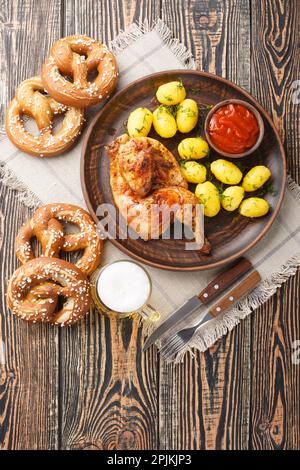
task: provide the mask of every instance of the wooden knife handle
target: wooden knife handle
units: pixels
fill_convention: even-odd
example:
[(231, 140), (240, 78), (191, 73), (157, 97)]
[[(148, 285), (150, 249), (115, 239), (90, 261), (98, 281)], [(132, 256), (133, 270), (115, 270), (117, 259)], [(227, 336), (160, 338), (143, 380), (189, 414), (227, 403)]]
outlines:
[(223, 292), (231, 285), (235, 283), (238, 279), (252, 268), (251, 262), (245, 258), (240, 258), (240, 260), (228, 269), (217, 275), (217, 277), (212, 280), (205, 289), (202, 290), (198, 296), (201, 302), (205, 304), (209, 302), (218, 296)]
[(220, 300), (209, 310), (212, 316), (216, 317), (217, 316), (235, 304), (251, 291), (260, 283), (261, 279), (260, 275), (257, 271), (253, 271), (234, 288), (229, 292)]

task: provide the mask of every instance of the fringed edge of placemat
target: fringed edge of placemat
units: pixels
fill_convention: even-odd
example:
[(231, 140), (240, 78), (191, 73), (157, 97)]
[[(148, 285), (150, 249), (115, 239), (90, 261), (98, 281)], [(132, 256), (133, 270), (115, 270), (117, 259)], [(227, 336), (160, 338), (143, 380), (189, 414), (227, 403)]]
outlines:
[(34, 209), (38, 207), (42, 203), (37, 196), (23, 183), (5, 163), (0, 162), (0, 180), (2, 184), (12, 190), (16, 191), (16, 198), (26, 207)]
[[(220, 318), (212, 321), (211, 324), (205, 327), (205, 332), (199, 334), (176, 357), (176, 362), (180, 362), (187, 351), (193, 354), (192, 348), (195, 348), (203, 352), (212, 346), (216, 341), (229, 332), (255, 309), (259, 307), (273, 295), (280, 286), (296, 273), (300, 263), (300, 252), (295, 254), (283, 265), (267, 279), (266, 279), (251, 293), (234, 308), (227, 312)], [(22, 182), (13, 173), (3, 162), (0, 162), (0, 180), (3, 185), (17, 192), (16, 197), (24, 206), (34, 209), (41, 204), (39, 198)], [(295, 200), (300, 201), (300, 186), (288, 175), (287, 182), (287, 186)], [(145, 320), (141, 318), (144, 333), (148, 336), (155, 330), (156, 324), (149, 320)]]
[[(199, 333), (176, 357), (175, 362), (181, 362), (186, 352), (190, 352), (193, 356), (193, 348), (203, 352), (212, 346), (218, 340), (229, 332), (251, 313), (268, 300), (275, 294), (276, 290), (292, 276), (295, 275), (300, 265), (300, 252), (294, 254), (291, 258), (268, 278), (263, 281), (260, 285), (237, 304), (236, 307), (228, 311), (221, 317), (212, 321), (210, 326), (209, 324), (205, 327), (205, 331)], [(287, 182), (287, 186), (296, 201), (300, 201), (300, 186), (288, 175)]]
[(174, 38), (172, 32), (160, 18), (150, 23), (147, 19), (145, 21), (132, 24), (128, 29), (121, 31), (117, 37), (109, 43), (109, 48), (117, 55), (144, 35), (153, 31), (155, 31), (164, 43), (172, 52), (180, 62), (184, 68), (191, 69), (196, 69), (196, 62), (190, 50), (182, 43), (177, 39)]
[[(233, 309), (227, 312), (219, 319), (214, 320), (210, 325), (206, 326), (205, 332), (201, 333), (191, 341), (189, 345), (180, 352), (176, 358), (176, 362), (180, 362), (187, 351), (193, 354), (193, 347), (203, 352), (212, 346), (215, 342), (234, 328), (238, 323), (249, 315), (253, 310), (261, 305), (271, 297), (282, 284), (288, 280), (288, 278), (295, 274), (300, 264), (300, 253), (296, 253), (278, 270), (265, 280), (250, 294)], [(145, 34), (155, 31), (165, 44), (173, 53), (182, 65), (184, 67), (188, 69), (196, 69), (196, 62), (191, 52), (177, 39), (173, 38), (171, 31), (160, 18), (155, 21), (150, 23), (148, 20), (141, 22), (132, 24), (127, 30), (123, 31), (113, 40), (108, 44), (112, 51), (116, 54), (121, 52)], [(18, 179), (5, 163), (0, 161), (0, 180), (2, 184), (16, 191), (16, 196), (19, 201), (26, 206), (33, 209), (40, 205), (40, 200), (23, 182)], [(296, 182), (288, 175), (287, 186), (296, 200), (300, 201), (300, 188)], [(157, 328), (155, 324), (149, 320), (144, 320), (140, 318), (144, 332), (147, 336)], [(0, 140), (7, 138), (2, 127), (0, 130)]]

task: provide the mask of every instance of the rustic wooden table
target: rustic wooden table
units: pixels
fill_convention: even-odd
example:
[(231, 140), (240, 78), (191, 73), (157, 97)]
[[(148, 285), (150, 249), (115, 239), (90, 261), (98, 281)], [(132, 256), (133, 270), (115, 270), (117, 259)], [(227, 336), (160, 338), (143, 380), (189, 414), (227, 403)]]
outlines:
[[(155, 348), (141, 354), (143, 333), (136, 319), (116, 322), (94, 313), (82, 324), (69, 329), (60, 329), (31, 325), (15, 320), (7, 310), (5, 299), (6, 280), (17, 266), (14, 250), (14, 240), (18, 226), (30, 215), (30, 211), (18, 202), (13, 191), (0, 186), (0, 264), (1, 286), (0, 341), (0, 449), (286, 449), (300, 448), (300, 367), (292, 364), (293, 341), (300, 339), (299, 300), (299, 273), (282, 287), (272, 299), (204, 354), (187, 355), (183, 364), (166, 366), (160, 359)], [(250, 91), (272, 116), (281, 134), (287, 152), (289, 172), (299, 183), (299, 124), (300, 106), (291, 104), (292, 82), (300, 76), (299, 38), (300, 14), (299, 0), (50, 0), (0, 0), (0, 79), (2, 95), (1, 113), (18, 84), (38, 71), (52, 43), (60, 37), (74, 33), (84, 33), (108, 41), (133, 22), (160, 17), (180, 40), (193, 51), (199, 68), (227, 77)]]

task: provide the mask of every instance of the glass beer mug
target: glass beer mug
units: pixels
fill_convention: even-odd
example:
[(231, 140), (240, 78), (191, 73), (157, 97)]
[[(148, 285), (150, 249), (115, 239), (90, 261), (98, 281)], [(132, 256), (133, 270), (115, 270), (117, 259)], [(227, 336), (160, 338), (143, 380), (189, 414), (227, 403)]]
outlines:
[(91, 278), (91, 290), (93, 301), (100, 311), (109, 315), (113, 315), (122, 318), (128, 317), (136, 313), (140, 314), (142, 317), (152, 321), (157, 321), (161, 315), (148, 303), (152, 289), (152, 284), (150, 276), (144, 268), (136, 262), (125, 260), (119, 260), (106, 265), (94, 272)]

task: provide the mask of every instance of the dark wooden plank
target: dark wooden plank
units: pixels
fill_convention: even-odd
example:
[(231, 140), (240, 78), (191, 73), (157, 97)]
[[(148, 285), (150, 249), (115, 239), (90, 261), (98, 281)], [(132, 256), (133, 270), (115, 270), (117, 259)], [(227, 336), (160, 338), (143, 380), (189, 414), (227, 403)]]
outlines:
[[(138, 323), (138, 318), (115, 321), (94, 312), (84, 324), (62, 332), (61, 343), (61, 448), (76, 449), (156, 449), (158, 440), (157, 431), (157, 358), (154, 351), (141, 354), (142, 329)], [(135, 20), (147, 18), (151, 21), (159, 12), (159, 2), (140, 1), (136, 2), (104, 1), (100, 2), (66, 0), (65, 5), (65, 34), (86, 33), (107, 41), (116, 36), (119, 31)]]
[(17, 86), (22, 80), (38, 74), (52, 42), (60, 36), (60, 22), (61, 0), (55, 0), (51, 2), (44, 0), (20, 0), (12, 2), (4, 0), (0, 1), (0, 25), (1, 29), (0, 42), (0, 60), (1, 64), (0, 71), (0, 79), (3, 96), (3, 101), (1, 98), (1, 124), (3, 121), (3, 116), (7, 101), (11, 99)]
[(150, 23), (159, 16), (160, 6), (160, 2), (156, 0), (124, 0), (120, 1), (116, 0), (65, 0), (65, 11), (64, 15), (65, 19), (65, 30), (66, 34), (86, 34), (107, 42), (115, 38), (118, 33), (123, 30), (134, 22), (143, 22), (146, 18)]
[(156, 356), (152, 352), (142, 355), (141, 350), (142, 329), (139, 327), (137, 319), (117, 320), (106, 318), (95, 311), (84, 324), (62, 332), (61, 351), (62, 441), (62, 448), (81, 449), (152, 449), (157, 447), (156, 429), (157, 425), (156, 387), (157, 377)]
[(5, 292), (7, 281), (18, 265), (14, 252), (14, 239), (19, 226), (30, 216), (30, 211), (17, 201), (14, 192), (2, 186), (0, 190), (0, 212), (3, 223), (2, 228), (2, 246), (0, 254), (1, 301), (0, 310), (0, 449), (57, 449), (58, 418), (58, 335), (56, 330), (50, 327), (38, 325), (31, 325), (14, 318), (7, 308)]
[[(252, 372), (251, 427), (251, 446), (255, 449), (300, 449), (300, 367), (292, 363), (293, 344), (299, 337), (299, 307), (298, 303), (300, 274), (289, 280), (268, 303), (254, 313), (252, 331), (253, 340), (252, 347), (253, 368)], [(300, 148), (299, 127), (300, 107), (292, 102), (292, 95), (295, 91), (292, 86), (293, 81), (299, 78), (300, 69), (299, 44), (300, 12), (298, 0), (268, 0), (261, 2), (254, 0), (252, 4), (252, 26), (251, 30), (253, 47), (252, 62), (251, 88), (253, 93), (270, 113), (279, 130), (287, 152), (289, 170), (292, 176), (299, 182), (299, 152)]]
[[(1, 222), (0, 237), (0, 268), (1, 290), (0, 321), (0, 449), (55, 449), (58, 445), (58, 330), (45, 326), (32, 325), (16, 320), (7, 309), (5, 295), (7, 281), (17, 266), (14, 247), (14, 241), (17, 229), (30, 215), (30, 211), (17, 201), (15, 192), (1, 186), (0, 191), (0, 218)], [(1, 1), (0, 8), (0, 81), (4, 86), (1, 103), (5, 103), (13, 97), (15, 88), (20, 81), (37, 73), (52, 41), (60, 36), (60, 16), (61, 2), (57, 0), (51, 2), (35, 0), (25, 0), (14, 2)]]
[[(249, 318), (207, 353), (186, 357), (183, 365), (161, 366), (159, 384), (160, 401), (159, 418), (156, 411), (157, 363), (155, 351), (151, 351), (144, 356), (139, 356), (141, 333), (136, 321), (126, 320), (117, 324), (94, 314), (85, 324), (63, 332), (61, 340), (61, 429), (57, 440), (57, 385), (58, 381), (57, 330), (29, 325), (12, 320), (6, 309), (4, 296), (6, 280), (16, 266), (13, 245), (13, 239), (18, 226), (30, 213), (16, 201), (14, 192), (1, 188), (0, 206), (1, 315), (0, 320), (0, 448), (55, 448), (59, 445), (68, 448), (151, 448), (157, 447), (156, 425), (160, 421), (160, 447), (165, 448), (246, 448), (249, 439), (252, 448), (299, 448), (299, 367), (291, 363), (294, 342), (299, 328), (299, 311), (295, 301), (299, 291), (299, 276), (289, 281), (272, 300), (253, 314), (252, 350), (250, 352)], [(39, 69), (51, 41), (59, 37), (60, 10), (65, 14), (67, 33), (80, 32), (94, 35), (108, 40), (133, 19), (154, 18), (159, 12), (159, 2), (121, 2), (67, 1), (65, 9), (61, 8), (60, 1), (20, 1), (16, 2), (0, 2), (0, 60), (6, 65), (0, 69), (0, 81), (5, 84), (1, 103), (12, 97), (16, 84)], [(291, 105), (292, 81), (299, 77), (299, 55), (296, 50), (299, 15), (296, 10), (297, 0), (280, 1), (252, 2), (252, 91), (273, 115), (284, 139), (289, 156), (290, 173), (299, 181), (299, 106)], [(192, 48), (200, 68), (218, 72), (249, 88), (249, 58), (248, 1), (221, 2), (216, 0), (184, 2), (178, 0), (163, 2), (162, 16), (176, 36)], [(250, 378), (252, 379), (251, 400), (252, 415), (250, 436), (248, 436), (249, 420)], [(250, 376), (249, 357), (253, 357), (253, 370)], [(36, 39), (41, 28), (45, 33)]]
[(299, 184), (300, 176), (299, 169), (300, 165), (299, 158), (299, 128), (300, 106), (293, 102), (294, 87), (293, 82), (299, 79), (300, 66), (299, 43), (299, 33), (300, 21), (299, 2), (295, 0), (268, 0), (262, 3), (256, 0), (252, 4), (252, 23), (251, 34), (252, 38), (251, 75), (251, 92), (271, 115), (284, 143), (288, 157), (287, 161), (290, 174)]
[[(244, 449), (248, 447), (249, 435), (250, 371), (250, 330), (251, 320), (248, 318), (204, 354), (195, 351), (194, 357), (187, 354), (182, 365), (161, 365), (160, 378), (159, 406), (160, 412), (160, 447), (166, 449)], [(163, 1), (162, 18), (178, 38), (191, 48), (196, 59), (198, 68), (225, 76), (248, 89), (250, 88), (250, 15), (248, 1), (230, 1), (222, 2), (214, 0), (206, 1), (170, 1)]]

